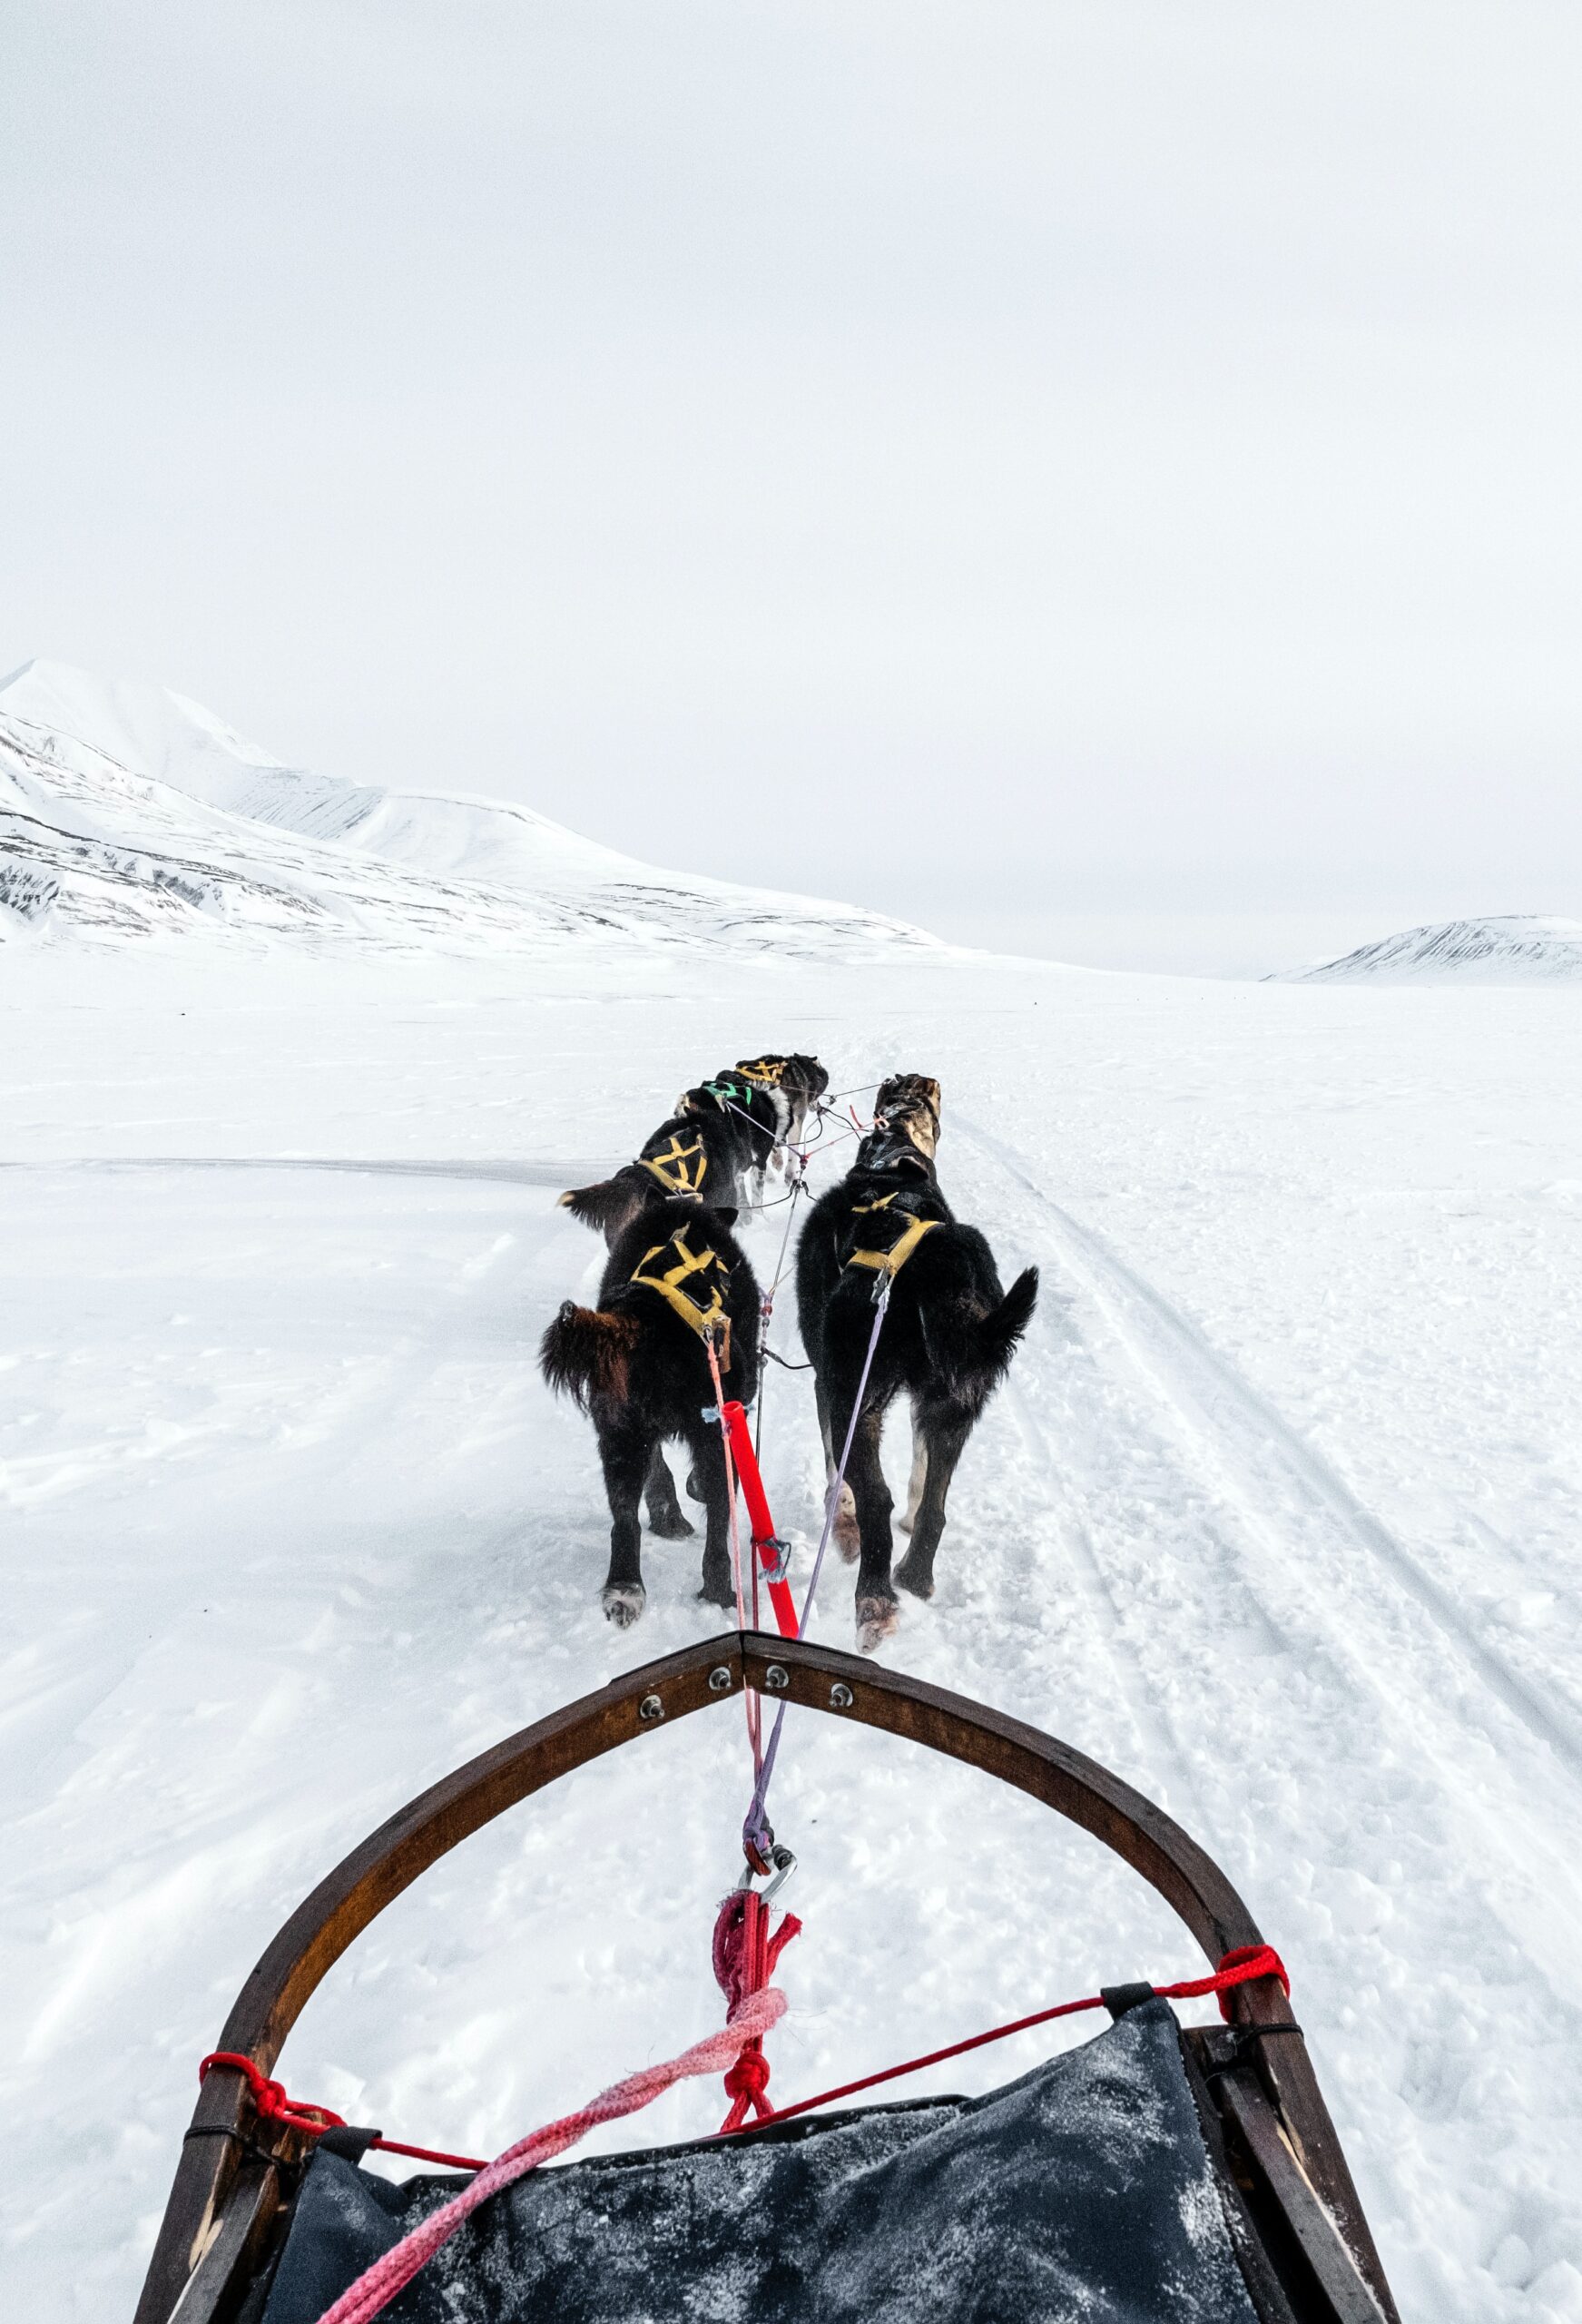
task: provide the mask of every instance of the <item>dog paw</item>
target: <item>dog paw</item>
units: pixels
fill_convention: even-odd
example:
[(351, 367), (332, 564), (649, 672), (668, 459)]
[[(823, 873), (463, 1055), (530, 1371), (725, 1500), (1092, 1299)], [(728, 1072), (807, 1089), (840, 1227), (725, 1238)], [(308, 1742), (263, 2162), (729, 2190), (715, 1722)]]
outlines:
[(735, 1597), (732, 1581), (728, 1571), (722, 1578), (714, 1579), (705, 1576), (698, 1593), (699, 1600), (732, 1611), (735, 1610)]
[(918, 1562), (909, 1556), (895, 1571), (894, 1579), (898, 1585), (918, 1598), (926, 1600), (933, 1597), (935, 1585), (931, 1570), (927, 1571)]
[(606, 1618), (618, 1628), (624, 1630), (633, 1627), (642, 1617), (646, 1603), (646, 1591), (641, 1584), (632, 1585), (607, 1585), (602, 1592), (602, 1603)]
[(679, 1540), (692, 1536), (696, 1529), (678, 1507), (671, 1510), (649, 1514), (646, 1527), (652, 1536), (664, 1540)]
[(858, 1649), (864, 1653), (872, 1653), (899, 1626), (899, 1610), (894, 1597), (871, 1594), (858, 1598), (856, 1608), (856, 1632)]

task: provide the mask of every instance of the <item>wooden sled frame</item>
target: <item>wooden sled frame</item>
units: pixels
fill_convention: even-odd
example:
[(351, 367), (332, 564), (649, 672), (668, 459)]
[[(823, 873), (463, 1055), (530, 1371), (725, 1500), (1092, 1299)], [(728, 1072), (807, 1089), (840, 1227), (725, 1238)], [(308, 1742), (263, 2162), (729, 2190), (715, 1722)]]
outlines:
[[(557, 1777), (748, 1688), (909, 1739), (1014, 1785), (1089, 1832), (1153, 1884), (1215, 1965), (1225, 1952), (1264, 1941), (1244, 1904), (1219, 1867), (1168, 1816), (1095, 1761), (1022, 1722), (870, 1661), (824, 1647), (733, 1631), (651, 1663), (519, 1731), (435, 1785), (385, 1822), (314, 1888), (270, 1945), (236, 2000), (215, 2047), (246, 2054), (270, 2074), (293, 2022), (336, 1960), (396, 1896), (465, 1838)], [(1228, 1995), (1233, 2024), (1186, 2031), (1184, 2050), (1206, 2138), (1228, 2194), (1232, 2230), (1253, 2304), (1273, 2324), (1396, 2324), (1399, 2315), (1304, 2044), (1277, 1979), (1240, 1985)], [(213, 2068), (201, 2087), (133, 2324), (231, 2324), (265, 2260), (310, 2143), (300, 2132), (257, 2120), (245, 2080), (235, 2069)]]

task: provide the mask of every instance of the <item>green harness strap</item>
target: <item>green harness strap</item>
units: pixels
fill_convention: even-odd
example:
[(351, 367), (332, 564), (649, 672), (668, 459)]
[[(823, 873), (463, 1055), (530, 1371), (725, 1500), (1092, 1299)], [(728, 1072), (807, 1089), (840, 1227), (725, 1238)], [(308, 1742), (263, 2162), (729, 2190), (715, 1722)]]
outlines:
[(739, 1104), (744, 1108), (750, 1108), (754, 1091), (751, 1084), (745, 1079), (739, 1081), (727, 1077), (700, 1085), (701, 1088), (712, 1098), (722, 1108)]

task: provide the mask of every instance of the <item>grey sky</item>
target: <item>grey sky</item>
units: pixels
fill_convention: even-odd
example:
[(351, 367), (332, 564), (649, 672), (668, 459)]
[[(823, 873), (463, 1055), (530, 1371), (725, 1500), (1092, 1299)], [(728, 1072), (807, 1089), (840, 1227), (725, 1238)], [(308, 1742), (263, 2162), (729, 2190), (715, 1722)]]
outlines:
[(839, 0), (513, 0), (11, 3), (1, 35), (0, 666), (39, 653), (174, 684), (281, 754), (357, 777), (501, 792), (657, 861), (847, 895), (980, 932), (985, 914), (1341, 914), (1373, 923), (1463, 909), (1582, 911), (1582, 15), (1568, 5), (1228, 5)]

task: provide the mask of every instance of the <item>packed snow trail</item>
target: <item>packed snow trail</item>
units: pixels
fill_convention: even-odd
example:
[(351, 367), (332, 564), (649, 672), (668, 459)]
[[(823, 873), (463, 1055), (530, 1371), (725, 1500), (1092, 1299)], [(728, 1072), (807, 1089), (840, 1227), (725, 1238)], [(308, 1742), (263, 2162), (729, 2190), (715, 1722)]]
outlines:
[[(1424, 995), (1203, 987), (953, 963), (922, 974), (741, 977), (727, 999), (546, 989), (289, 973), (201, 991), (173, 966), (75, 980), (39, 961), (4, 1009), (5, 1256), (0, 1395), (9, 1633), (0, 1685), (7, 1824), (0, 1965), (15, 2022), (4, 2056), (8, 2121), (27, 2127), (4, 2185), (7, 2305), (43, 2319), (129, 2309), (205, 2051), (261, 1945), (329, 1863), (425, 1783), (540, 1712), (719, 1624), (695, 1600), (701, 1541), (644, 1544), (650, 1609), (634, 1637), (615, 1639), (597, 1610), (609, 1531), (591, 1432), (536, 1380), (536, 1336), (561, 1298), (591, 1295), (604, 1251), (554, 1204), (560, 1187), (603, 1172), (698, 1072), (771, 1043), (819, 1049), (842, 1086), (915, 1065), (944, 1081), (943, 1186), (1013, 1272), (1044, 1269), (1033, 1329), (960, 1465), (931, 1605), (909, 1600), (886, 1659), (1065, 1735), (1163, 1801), (1222, 1862), (1294, 1970), (1298, 2011), (1406, 2314), (1526, 2324), (1582, 2313), (1577, 1810), (1582, 1186), (1568, 1177), (1577, 1117), (1553, 1079), (1563, 996), (1487, 995), (1454, 1010)], [(698, 1718), (560, 1784), (436, 1867), (340, 1963), (290, 2037), (288, 2086), (388, 2130), (482, 2153), (713, 2016), (707, 1937), (747, 1799), (739, 1718)], [(791, 2012), (771, 2047), (783, 2100), (1116, 1977), (1195, 1967), (1181, 1925), (1117, 1861), (1020, 1796), (884, 1738), (789, 1720), (775, 1819), (800, 1854)], [(822, 1480), (806, 1376), (774, 1374), (764, 1450), (771, 1500), (805, 1578)], [(919, 2085), (986, 2088), (1043, 2053), (1027, 2039)], [(829, 1571), (814, 1635), (849, 1642), (850, 1574)], [(708, 2100), (675, 2095), (655, 2111), (656, 2139), (711, 2127)], [(772, 1211), (746, 1228), (756, 1265), (772, 1267), (784, 1222)], [(775, 1343), (795, 1356), (792, 1303), (781, 1288)], [(888, 1452), (898, 1482), (909, 1452), (900, 1414)]]
[(1450, 1643), (1472, 1662), (1489, 1687), (1575, 1777), (1582, 1768), (1582, 1726), (1565, 1708), (1547, 1699), (1518, 1674), (1401, 1545), (1272, 1407), (1149, 1285), (1041, 1190), (1013, 1150), (972, 1125), (958, 1123), (1035, 1198), (1057, 1230), (1064, 1264), (1102, 1305), (1111, 1327), (1128, 1347), (1138, 1367), (1181, 1413), (1184, 1430), (1202, 1433), (1205, 1447), (1216, 1439), (1226, 1475), (1240, 1474), (1250, 1508), (1272, 1492), (1258, 1472), (1278, 1479), (1279, 1509), (1266, 1513), (1272, 1522), (1284, 1516), (1289, 1502), (1307, 1503), (1310, 1518), (1326, 1515), (1354, 1534), (1362, 1551), (1419, 1604)]
[[(1470, 2175), (1481, 2147), (1553, 2107), (1547, 2044), (1513, 2052), (1508, 2021), (1517, 1995), (1575, 2043), (1582, 2034), (1582, 2000), (1576, 1980), (1582, 1876), (1567, 1837), (1582, 1827), (1582, 1788), (1570, 1717), (1515, 1674), (1317, 1455), (1163, 1299), (1040, 1188), (1014, 1150), (958, 1118), (955, 1126), (1022, 1188), (1088, 1322), (1056, 1349), (1036, 1329), (1017, 1385), (1030, 1405), (1069, 1416), (1059, 1440), (1080, 1471), (1081, 1532), (1107, 1604), (1130, 1609), (1119, 1628), (1135, 1668), (1152, 1677), (1143, 1756), (1157, 1751), (1160, 1708), (1196, 1807), (1196, 1828), (1234, 1833), (1232, 1853), (1260, 1898), (1297, 1878), (1331, 1929), (1300, 1950), (1305, 1976), (1328, 2004), (1303, 2004), (1321, 2064), (1328, 2063), (1324, 2026), (1345, 2017), (1358, 1985), (1391, 1995), (1391, 2048), (1371, 2062), (1384, 2149), (1365, 2162), (1350, 2142), (1363, 2183), (1400, 2165), (1401, 2149), (1417, 2138), (1423, 2170), (1434, 2169), (1447, 2034), (1454, 2055), (1470, 2022), (1485, 2051), (1479, 2116), (1461, 2160)], [(1128, 1368), (1142, 1393), (1123, 1427), (1077, 1401), (1102, 1371), (1115, 1385)], [(1273, 1731), (1278, 1704), (1283, 1762), (1247, 1751), (1246, 1733)], [(1292, 1767), (1323, 1767), (1322, 1791), (1292, 1793)], [(1480, 1994), (1464, 1974), (1468, 1961), (1507, 1967)], [(1153, 1777), (1163, 1797), (1174, 1789), (1168, 1758)]]

